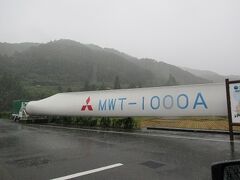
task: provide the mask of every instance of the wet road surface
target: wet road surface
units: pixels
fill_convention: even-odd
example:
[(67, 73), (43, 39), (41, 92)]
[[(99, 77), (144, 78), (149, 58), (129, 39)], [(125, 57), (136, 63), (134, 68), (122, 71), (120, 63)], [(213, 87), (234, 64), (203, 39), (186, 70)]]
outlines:
[[(116, 180), (141, 179), (148, 180), (152, 179), (169, 180), (192, 180), (196, 179), (201, 180), (211, 179), (211, 174), (210, 170), (211, 164), (217, 161), (236, 159), (240, 158), (240, 141), (238, 140), (234, 143), (234, 147), (230, 146), (228, 135), (204, 134), (158, 131), (153, 131), (149, 133), (117, 133), (96, 131), (92, 131), (70, 128), (70, 129), (50, 127), (35, 125), (23, 125), (6, 120), (0, 120), (0, 180), (4, 180), (21, 179), (26, 180), (51, 179), (83, 172), (90, 172), (89, 174), (77, 177), (76, 179), (90, 180), (95, 179), (112, 179)], [(120, 166), (103, 170), (98, 172), (90, 171), (96, 169), (116, 164)]]

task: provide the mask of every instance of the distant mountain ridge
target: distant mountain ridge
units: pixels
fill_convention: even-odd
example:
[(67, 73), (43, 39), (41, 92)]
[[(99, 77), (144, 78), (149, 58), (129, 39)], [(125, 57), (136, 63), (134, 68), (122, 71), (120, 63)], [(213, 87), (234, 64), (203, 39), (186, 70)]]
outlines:
[(21, 78), (24, 83), (32, 86), (37, 85), (73, 86), (71, 85), (82, 86), (88, 81), (91, 84), (98, 86), (102, 85), (111, 86), (116, 76), (118, 76), (121, 82), (123, 88), (131, 87), (144, 87), (169, 85), (169, 78), (174, 80), (171, 84), (198, 84), (211, 82), (212, 81), (195, 75), (176, 66), (150, 59), (139, 59), (113, 49), (107, 48), (102, 48), (96, 45), (88, 44), (83, 44), (75, 41), (62, 39), (63, 40), (52, 41), (48, 43), (24, 43), (16, 44), (0, 43), (0, 61), (1, 65), (0, 70), (10, 72)]
[(201, 77), (205, 79), (207, 79), (213, 82), (220, 83), (220, 82), (224, 82), (226, 78), (230, 79), (231, 80), (239, 80), (240, 78), (240, 76), (238, 75), (221, 75), (217, 73), (207, 70), (199, 70), (190, 68), (182, 67), (182, 69), (191, 73), (199, 77)]
[[(186, 67), (182, 67), (180, 68), (186, 72), (180, 72), (178, 67), (163, 62), (159, 62), (155, 60), (151, 59), (139, 59), (124, 53), (111, 48), (103, 48), (93, 44), (82, 44), (76, 41), (61, 39), (63, 40), (53, 41), (45, 44), (41, 43), (33, 43), (29, 42), (21, 43), (0, 43), (0, 55), (5, 56), (13, 57), (14, 56), (18, 56), (17, 53), (24, 53), (24, 51), (30, 51), (31, 48), (36, 47), (40, 45), (47, 45), (50, 43), (63, 44), (67, 45), (76, 46), (79, 48), (83, 47), (88, 48), (92, 51), (96, 53), (97, 52), (104, 52), (114, 54), (123, 58), (141, 67), (146, 70), (149, 70), (162, 81), (166, 80), (169, 76), (170, 73), (175, 77), (176, 81), (180, 84), (202, 83), (213, 82), (224, 82), (225, 78), (228, 78), (233, 80), (240, 79), (240, 76), (236, 75), (230, 75), (226, 76), (207, 70), (199, 70)], [(188, 80), (191, 75), (194, 80)], [(185, 78), (187, 79), (185, 81), (181, 80)]]
[(20, 53), (26, 50), (27, 50), (32, 47), (39, 45), (41, 43), (28, 43), (30, 42), (22, 43), (1, 43), (0, 41), (0, 54), (2, 55), (11, 56), (15, 54), (13, 53)]

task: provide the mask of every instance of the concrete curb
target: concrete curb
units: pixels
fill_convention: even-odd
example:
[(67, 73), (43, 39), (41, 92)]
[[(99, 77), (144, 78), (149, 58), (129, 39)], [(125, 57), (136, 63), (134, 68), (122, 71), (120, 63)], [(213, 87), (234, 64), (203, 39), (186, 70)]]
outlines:
[[(191, 129), (177, 128), (161, 127), (147, 127), (147, 130), (158, 130), (173, 131), (189, 132), (205, 133), (223, 134), (229, 134), (229, 131), (219, 130), (212, 130), (196, 129)], [(236, 135), (240, 135), (240, 132), (236, 132), (235, 130), (234, 134)]]

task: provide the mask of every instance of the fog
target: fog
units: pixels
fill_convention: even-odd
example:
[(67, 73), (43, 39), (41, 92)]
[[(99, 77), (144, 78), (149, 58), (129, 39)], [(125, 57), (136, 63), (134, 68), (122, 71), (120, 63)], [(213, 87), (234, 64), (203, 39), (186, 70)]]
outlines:
[(199, 1), (189, 0), (116, 0), (38, 0), (40, 1), (31, 0), (0, 0), (0, 42), (47, 42), (52, 40), (65, 39), (70, 39), (89, 44), (95, 44), (100, 46), (113, 48), (139, 58), (148, 57), (171, 64), (193, 68), (211, 70), (223, 74), (235, 74), (240, 75), (240, 10), (240, 0), (203, 0)]

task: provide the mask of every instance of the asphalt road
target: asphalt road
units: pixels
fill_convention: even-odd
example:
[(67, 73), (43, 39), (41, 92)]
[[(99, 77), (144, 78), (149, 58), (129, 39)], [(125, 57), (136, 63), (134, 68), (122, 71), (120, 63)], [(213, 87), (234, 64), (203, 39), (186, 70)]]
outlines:
[[(6, 120), (0, 120), (0, 179), (3, 180), (21, 179), (26, 180), (57, 178), (79, 173), (77, 179), (89, 180), (90, 179), (112, 179), (116, 180), (141, 179), (148, 180), (152, 179), (169, 180), (189, 180), (202, 180), (211, 179), (210, 167), (213, 162), (240, 158), (240, 140), (235, 141), (234, 147), (230, 146), (227, 135), (199, 134), (194, 133), (168, 132), (162, 131), (146, 133), (117, 133), (101, 131), (92, 131), (77, 129), (69, 129), (49, 127), (35, 125), (31, 126), (27, 125), (23, 125)], [(107, 166), (110, 169), (97, 169)], [(112, 165), (117, 167), (109, 167)]]

